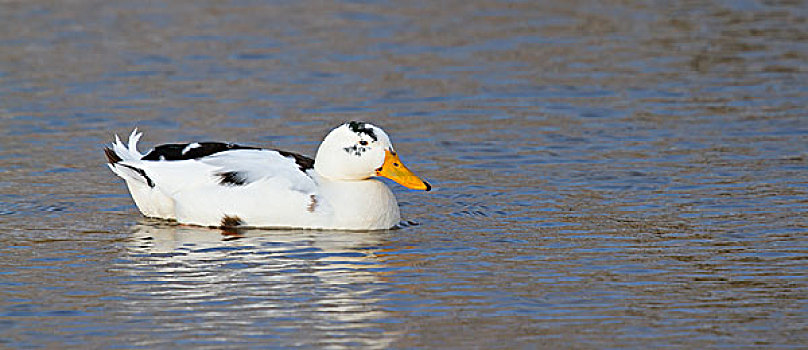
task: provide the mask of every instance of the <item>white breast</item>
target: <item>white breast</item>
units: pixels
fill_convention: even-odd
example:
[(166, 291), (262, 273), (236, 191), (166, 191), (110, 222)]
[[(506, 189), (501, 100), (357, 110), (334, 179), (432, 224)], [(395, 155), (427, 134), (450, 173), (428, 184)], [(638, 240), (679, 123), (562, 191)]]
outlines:
[(398, 224), (400, 220), (400, 214), (396, 198), (390, 189), (382, 182), (372, 179), (356, 181), (332, 181), (318, 176), (316, 180), (318, 184), (320, 194), (327, 203), (332, 211), (330, 227), (335, 228), (356, 230), (373, 229), (388, 229)]

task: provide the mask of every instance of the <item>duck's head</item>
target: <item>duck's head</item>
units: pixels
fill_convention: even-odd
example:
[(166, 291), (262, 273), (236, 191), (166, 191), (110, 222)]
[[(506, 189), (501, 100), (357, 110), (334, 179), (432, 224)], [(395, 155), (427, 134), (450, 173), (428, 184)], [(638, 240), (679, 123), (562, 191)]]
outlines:
[(380, 128), (368, 123), (352, 121), (337, 127), (328, 134), (320, 145), (315, 158), (315, 170), (321, 175), (330, 179), (347, 181), (364, 180), (374, 176), (381, 176), (386, 177), (408, 188), (428, 191), (432, 188), (428, 183), (422, 180), (404, 166), (394, 149), (388, 135)]

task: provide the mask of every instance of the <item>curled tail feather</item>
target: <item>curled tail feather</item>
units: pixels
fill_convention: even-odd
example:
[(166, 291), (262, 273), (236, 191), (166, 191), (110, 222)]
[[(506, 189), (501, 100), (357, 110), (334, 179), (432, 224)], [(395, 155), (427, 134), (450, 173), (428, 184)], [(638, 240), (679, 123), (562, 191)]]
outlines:
[(115, 142), (111, 144), (111, 149), (106, 147), (105, 151), (109, 163), (113, 164), (122, 161), (136, 161), (142, 159), (144, 155), (139, 152), (137, 148), (137, 144), (143, 134), (136, 129), (134, 129), (130, 135), (128, 141), (128, 145), (126, 145), (122, 142), (117, 134), (115, 136)]
[(140, 169), (136, 164), (144, 157), (137, 149), (137, 143), (143, 134), (134, 129), (130, 135), (128, 141), (128, 145), (125, 145), (116, 133), (115, 138), (115, 142), (109, 147), (105, 147), (104, 150), (108, 163), (109, 168), (118, 175), (126, 180), (135, 180), (144, 183), (150, 187), (155, 187), (152, 179), (146, 174), (144, 170)]

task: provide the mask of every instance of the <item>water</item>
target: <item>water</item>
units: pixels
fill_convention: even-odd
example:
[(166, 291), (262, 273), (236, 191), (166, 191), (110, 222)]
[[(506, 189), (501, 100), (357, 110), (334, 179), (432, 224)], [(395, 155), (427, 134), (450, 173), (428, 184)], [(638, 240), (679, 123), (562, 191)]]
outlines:
[[(716, 1), (708, 3), (622, 2), (300, 2), (244, 1), (148, 1), (3, 2), (0, 12), (0, 347), (94, 348), (508, 348), (799, 348), (808, 344), (808, 199), (808, 125), (804, 106), (808, 100), (808, 9), (801, 2)], [(387, 129), (406, 164), (437, 187), (433, 193), (409, 191), (391, 183), (406, 218), (420, 224), (390, 232), (248, 231), (232, 232), (176, 226), (140, 218), (122, 183), (104, 167), (103, 145), (136, 126), (145, 132), (144, 144), (217, 139), (313, 154), (328, 129), (349, 119), (369, 120)]]

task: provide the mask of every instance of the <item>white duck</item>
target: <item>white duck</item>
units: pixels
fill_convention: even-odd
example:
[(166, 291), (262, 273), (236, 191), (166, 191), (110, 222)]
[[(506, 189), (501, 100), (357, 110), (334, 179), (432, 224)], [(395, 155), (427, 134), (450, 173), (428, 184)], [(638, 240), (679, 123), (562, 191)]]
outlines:
[(128, 147), (117, 137), (111, 148), (105, 148), (109, 168), (125, 181), (138, 208), (144, 216), (174, 220), (186, 224), (220, 227), (276, 227), (357, 230), (389, 229), (400, 222), (399, 208), (394, 195), (386, 185), (371, 177), (384, 176), (408, 188), (429, 191), (431, 186), (416, 176), (402, 164), (385, 132), (376, 126), (362, 122), (348, 122), (332, 130), (322, 142), (314, 159), (288, 152), (213, 142), (160, 145), (144, 155), (137, 150), (137, 144), (142, 134), (134, 130), (129, 138)]

